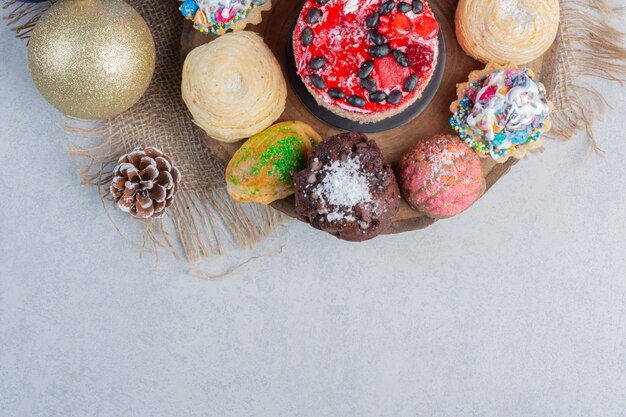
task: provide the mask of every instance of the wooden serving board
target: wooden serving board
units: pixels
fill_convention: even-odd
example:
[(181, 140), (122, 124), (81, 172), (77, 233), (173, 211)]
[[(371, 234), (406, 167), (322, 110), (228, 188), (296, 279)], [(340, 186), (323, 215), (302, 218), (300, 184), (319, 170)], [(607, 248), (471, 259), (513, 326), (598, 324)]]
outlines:
[[(450, 105), (456, 98), (456, 84), (466, 82), (470, 72), (474, 70), (484, 68), (483, 64), (467, 56), (456, 41), (454, 17), (458, 0), (431, 0), (429, 4), (439, 22), (446, 46), (446, 65), (440, 88), (427, 109), (411, 122), (389, 131), (367, 135), (378, 143), (388, 163), (394, 164), (408, 148), (419, 140), (438, 133), (454, 133), (449, 125)], [(246, 30), (251, 30), (260, 34), (276, 56), (286, 72), (287, 46), (293, 25), (303, 2), (298, 0), (272, 0), (272, 9), (264, 13), (262, 23), (256, 26), (248, 26)], [(280, 120), (298, 120), (308, 123), (324, 138), (341, 132), (321, 121), (308, 111), (297, 95), (288, 81), (288, 95), (286, 109)], [(404, 200), (392, 225), (385, 233), (390, 234), (426, 228), (436, 221), (412, 210)], [(488, 189), (510, 170), (517, 160), (511, 158), (507, 163), (497, 164), (490, 159), (482, 159), (482, 166)], [(208, 36), (195, 31), (189, 22), (183, 32), (181, 41), (183, 55), (198, 46), (213, 40), (215, 36)], [(224, 144), (206, 136), (205, 142), (213, 151), (227, 162), (242, 143)], [(528, 65), (539, 76), (544, 71), (552, 66), (552, 58), (555, 54), (554, 48), (542, 58)], [(291, 216), (296, 217), (294, 197), (272, 203), (273, 207)], [(551, 91), (550, 80), (542, 79), (548, 91)]]

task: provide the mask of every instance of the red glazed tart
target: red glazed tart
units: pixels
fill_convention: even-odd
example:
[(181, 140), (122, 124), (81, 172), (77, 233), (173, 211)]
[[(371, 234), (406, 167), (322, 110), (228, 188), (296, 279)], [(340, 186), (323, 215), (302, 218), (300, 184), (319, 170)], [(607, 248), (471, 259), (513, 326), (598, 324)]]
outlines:
[(345, 118), (363, 123), (377, 122), (400, 113), (419, 99), (432, 77), (438, 61), (438, 38), (439, 26), (427, 2), (418, 0), (306, 0), (298, 19), (293, 36), (293, 45), (297, 71), (307, 88), (320, 105)]

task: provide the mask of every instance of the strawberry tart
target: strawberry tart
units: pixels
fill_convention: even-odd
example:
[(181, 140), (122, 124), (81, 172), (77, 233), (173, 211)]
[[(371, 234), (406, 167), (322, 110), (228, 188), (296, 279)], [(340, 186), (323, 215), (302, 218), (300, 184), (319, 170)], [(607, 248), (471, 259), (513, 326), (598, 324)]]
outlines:
[(438, 40), (439, 26), (427, 2), (422, 0), (306, 0), (297, 21), (293, 35), (293, 46), (297, 71), (309, 91), (321, 106), (344, 118), (362, 123), (378, 122), (398, 114), (417, 101), (432, 78), (438, 59)]

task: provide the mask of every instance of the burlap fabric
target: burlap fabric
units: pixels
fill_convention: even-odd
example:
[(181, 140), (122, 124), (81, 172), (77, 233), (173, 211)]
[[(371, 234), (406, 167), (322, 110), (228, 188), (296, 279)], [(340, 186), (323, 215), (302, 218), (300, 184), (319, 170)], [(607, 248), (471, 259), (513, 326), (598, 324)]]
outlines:
[[(112, 165), (119, 155), (137, 146), (155, 146), (172, 156), (183, 173), (183, 188), (166, 221), (141, 223), (144, 240), (152, 251), (164, 246), (177, 253), (177, 242), (172, 236), (176, 235), (187, 258), (191, 260), (221, 252), (221, 243), (230, 237), (242, 246), (249, 246), (268, 234), (285, 219), (277, 211), (258, 205), (243, 206), (233, 202), (225, 193), (223, 176), (224, 164), (203, 144), (200, 133), (191, 121), (180, 95), (181, 64), (180, 41), (183, 22), (174, 0), (126, 0), (142, 14), (151, 28), (157, 45), (157, 65), (152, 85), (139, 103), (127, 112), (99, 126), (86, 128), (74, 125), (68, 129), (74, 133), (100, 138), (101, 144), (94, 148), (72, 148), (72, 154), (87, 158), (89, 162), (82, 173), (86, 183), (101, 186), (108, 185)], [(593, 85), (594, 77), (622, 82), (626, 77), (626, 51), (623, 46), (623, 34), (611, 25), (619, 22), (622, 14), (605, 0), (561, 0), (561, 25), (555, 46), (556, 50), (552, 73), (545, 73), (541, 76), (552, 89), (549, 93), (555, 104), (551, 136), (567, 140), (583, 129), (593, 141), (592, 124), (601, 117), (607, 103)], [(18, 37), (27, 39), (38, 17), (52, 3), (38, 4), (19, 3), (14, 0), (4, 0), (5, 18)]]
[(623, 10), (612, 6), (610, 1), (600, 0), (562, 0), (560, 4), (561, 8), (560, 26), (555, 45), (556, 50), (552, 73), (543, 73), (542, 77), (547, 84), (552, 86), (549, 96), (555, 104), (555, 110), (552, 115), (553, 126), (548, 136), (557, 137), (567, 141), (582, 130), (591, 139), (594, 150), (600, 150), (596, 143), (592, 129), (593, 123), (601, 118), (607, 104), (602, 95), (594, 85), (594, 78), (600, 78), (623, 83), (626, 78), (626, 50), (624, 46), (624, 34), (613, 26), (623, 29)]
[[(222, 243), (231, 238), (242, 247), (250, 246), (268, 234), (284, 220), (284, 216), (275, 210), (261, 205), (241, 205), (230, 199), (225, 190), (224, 163), (203, 144), (201, 131), (194, 125), (180, 94), (182, 60), (180, 40), (184, 21), (177, 8), (179, 3), (169, 0), (127, 0), (145, 19), (153, 34), (157, 53), (156, 67), (152, 83), (140, 102), (124, 113), (102, 124), (88, 125), (79, 121), (69, 121), (66, 129), (74, 134), (100, 138), (101, 145), (90, 148), (75, 146), (70, 149), (73, 155), (85, 158), (90, 162), (81, 170), (85, 183), (99, 186), (106, 191), (115, 162), (120, 155), (138, 146), (155, 146), (171, 156), (182, 173), (181, 191), (168, 213), (168, 218), (162, 221), (149, 220), (141, 223), (141, 237), (137, 243), (146, 250), (156, 252), (161, 247), (167, 247), (177, 254), (178, 244), (170, 236), (176, 235), (186, 257), (191, 260), (210, 255), (222, 253)], [(28, 4), (5, 0), (4, 8), (11, 12), (5, 17), (20, 38), (28, 39), (37, 18), (52, 2), (44, 4)]]

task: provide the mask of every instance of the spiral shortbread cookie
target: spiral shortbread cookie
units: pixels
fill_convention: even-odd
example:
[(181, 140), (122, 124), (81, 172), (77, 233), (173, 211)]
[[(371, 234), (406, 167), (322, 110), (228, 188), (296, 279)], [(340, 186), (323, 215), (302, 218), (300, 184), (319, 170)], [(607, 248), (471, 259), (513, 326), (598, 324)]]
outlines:
[(207, 132), (209, 136), (224, 142), (233, 142), (253, 136), (270, 126), (284, 111), (287, 93), (286, 85), (279, 63), (260, 37), (252, 32), (242, 31), (227, 34), (209, 43), (196, 48), (187, 56), (183, 69), (182, 96), (194, 118), (194, 122)]
[(467, 54), (484, 63), (493, 63), (504, 64), (508, 63), (521, 64), (530, 62), (538, 58), (548, 50), (556, 38), (559, 24), (559, 0), (460, 0), (456, 11), (456, 32), (458, 41)]

